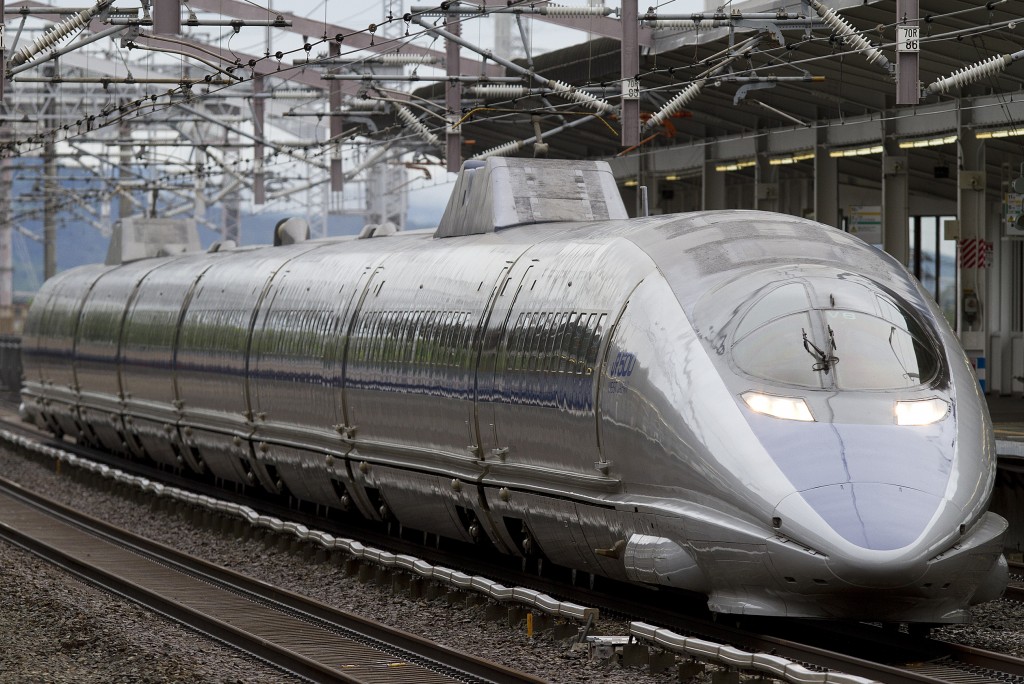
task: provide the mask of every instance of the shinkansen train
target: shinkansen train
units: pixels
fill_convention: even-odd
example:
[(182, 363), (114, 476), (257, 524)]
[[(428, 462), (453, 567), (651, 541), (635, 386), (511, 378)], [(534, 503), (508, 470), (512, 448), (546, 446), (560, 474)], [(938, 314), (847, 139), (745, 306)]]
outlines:
[(751, 211), (711, 211), (628, 219), (607, 164), (491, 158), (465, 165), (437, 230), (392, 234), (369, 227), (361, 238), (277, 241), (290, 244), (183, 254), (74, 269), (48, 280), (32, 304), (23, 339), (24, 411), (28, 420), (80, 442), (334, 508), (600, 576), (703, 593), (714, 612), (923, 623), (964, 622), (969, 606), (1000, 596), (1008, 579), (1002, 544), (1006, 521), (987, 510), (996, 471), (994, 440), (985, 403), (965, 354), (935, 304), (899, 262), (843, 231), (791, 216)]

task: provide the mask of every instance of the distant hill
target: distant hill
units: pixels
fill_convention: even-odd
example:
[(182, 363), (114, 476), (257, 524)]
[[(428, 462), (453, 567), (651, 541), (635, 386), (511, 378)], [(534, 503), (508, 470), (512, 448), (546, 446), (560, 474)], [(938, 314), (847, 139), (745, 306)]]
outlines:
[[(43, 232), (42, 201), (29, 199), (42, 195), (32, 182), (20, 181), (16, 176), (13, 186), (15, 223), (40, 238), (38, 242), (15, 230), (13, 240), (14, 290), (22, 296), (35, 292), (42, 284), (44, 270), (42, 236)], [(69, 200), (61, 203), (58, 218), (56, 255), (58, 272), (82, 265), (104, 262), (110, 239), (82, 217), (89, 213)], [(293, 213), (274, 212), (242, 216), (241, 242), (246, 245), (271, 243), (274, 226), (282, 219), (297, 215)], [(330, 215), (327, 230), (329, 236), (357, 234), (364, 223), (362, 217)], [(85, 189), (85, 183), (75, 180), (73, 176), (81, 177), (81, 170), (60, 168), (62, 196)], [(199, 229), (200, 239), (204, 248), (221, 238), (220, 234), (201, 225)], [(209, 210), (206, 217), (214, 226), (221, 223), (221, 209), (217, 207)], [(113, 203), (111, 224), (117, 220), (117, 204)], [(19, 160), (22, 166), (30, 164), (32, 159)]]

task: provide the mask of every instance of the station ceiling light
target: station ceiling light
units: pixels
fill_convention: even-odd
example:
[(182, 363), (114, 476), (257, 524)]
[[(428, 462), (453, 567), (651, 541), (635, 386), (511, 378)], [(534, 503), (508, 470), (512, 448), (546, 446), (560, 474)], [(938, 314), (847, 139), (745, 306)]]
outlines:
[(627, 180), (623, 183), (624, 187), (634, 187), (638, 186), (638, 181), (636, 180), (630, 179), (632, 180)]
[(803, 161), (814, 159), (815, 153), (812, 151), (805, 151), (786, 156), (771, 158), (769, 160), (769, 164), (773, 166), (788, 165)]
[(747, 160), (742, 160), (718, 165), (714, 168), (716, 172), (726, 172), (737, 171), (755, 166), (757, 161), (753, 159), (749, 159)]
[(956, 143), (959, 137), (954, 134), (931, 138), (916, 139), (901, 141), (898, 145), (900, 149), (907, 149), (922, 148)]
[(831, 158), (847, 157), (862, 156), (883, 153), (883, 145), (875, 145), (873, 146), (857, 147), (832, 150), (828, 153)]
[(1002, 138), (1020, 136), (1024, 135), (1024, 127), (1011, 127), (1013, 128), (999, 129), (992, 129), (977, 131), (975, 133), (975, 139), (981, 139)]

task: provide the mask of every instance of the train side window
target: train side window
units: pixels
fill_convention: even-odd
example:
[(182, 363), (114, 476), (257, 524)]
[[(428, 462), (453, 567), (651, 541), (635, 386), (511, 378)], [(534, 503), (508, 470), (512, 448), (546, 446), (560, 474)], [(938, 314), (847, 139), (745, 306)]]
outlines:
[(573, 373), (575, 369), (575, 361), (572, 356), (576, 337), (579, 335), (579, 321), (581, 315), (577, 312), (571, 312), (568, 317), (565, 331), (562, 338), (560, 372), (565, 373)]
[(429, 366), (430, 354), (432, 339), (434, 311), (425, 311), (421, 325), (420, 336), (418, 346), (417, 361), (420, 365)]
[(566, 330), (569, 314), (564, 312), (557, 315), (557, 321), (549, 351), (550, 361), (550, 371), (554, 373), (559, 373), (564, 372), (563, 365), (562, 348), (563, 340)]
[(429, 365), (434, 366), (438, 365), (440, 357), (440, 341), (442, 333), (443, 315), (443, 311), (433, 311), (431, 317), (431, 324), (430, 341), (428, 355), (428, 361)]
[(521, 350), (522, 340), (525, 334), (528, 315), (520, 312), (512, 332), (509, 336), (507, 344), (507, 351), (509, 362), (509, 369), (518, 371), (521, 365)]
[(595, 324), (595, 328), (587, 354), (586, 361), (587, 366), (585, 372), (586, 375), (591, 375), (596, 365), (604, 331), (604, 325), (608, 314), (600, 314)]
[(401, 353), (404, 316), (402, 311), (394, 311), (389, 313), (390, 322), (388, 327), (387, 344), (388, 353), (387, 360), (390, 365), (395, 366), (401, 357)]
[(422, 326), (425, 316), (425, 312), (421, 311), (413, 312), (413, 318), (410, 328), (410, 342), (407, 350), (406, 359), (406, 363), (412, 365), (419, 365), (419, 358), (422, 346)]
[(365, 330), (367, 323), (365, 317), (361, 316), (358, 324), (355, 328), (349, 340), (349, 357), (356, 362), (362, 360), (363, 348), (365, 337)]
[(542, 352), (543, 356), (543, 370), (547, 373), (552, 373), (557, 371), (556, 348), (559, 324), (561, 319), (561, 314), (557, 312), (552, 312), (549, 316), (545, 344)]
[(441, 365), (446, 366), (450, 365), (451, 352), (453, 345), (453, 340), (455, 329), (454, 321), (455, 319), (455, 312), (448, 311), (445, 315), (443, 333), (443, 339), (441, 347), (442, 354), (439, 360)]
[(465, 335), (465, 314), (462, 312), (456, 312), (454, 317), (452, 343), (449, 359), (449, 364), (453, 367), (458, 367), (461, 365), (463, 349), (463, 342)]
[(308, 336), (298, 335), (297, 337), (300, 342), (304, 340), (308, 346), (308, 351), (313, 358), (318, 359), (325, 359), (326, 355), (325, 343), (328, 338), (331, 325), (331, 317), (330, 312), (321, 310), (308, 310), (304, 312), (309, 321), (309, 325), (308, 329), (312, 330), (314, 334)]
[(378, 312), (367, 312), (361, 336), (360, 345), (361, 350), (360, 360), (364, 362), (370, 362), (372, 353), (371, 344), (374, 338), (374, 332), (376, 328), (378, 316)]
[(457, 312), (455, 317), (456, 323), (456, 328), (453, 340), (453, 345), (451, 363), (452, 367), (461, 367), (463, 360), (467, 327), (466, 322), (467, 316), (467, 312)]
[(534, 372), (543, 370), (543, 352), (547, 336), (547, 326), (549, 315), (546, 311), (539, 314), (535, 333), (530, 349), (531, 353), (529, 370)]
[(470, 316), (469, 312), (462, 312), (460, 319), (461, 332), (459, 341), (458, 352), (458, 367), (466, 367), (470, 354), (470, 350), (472, 330), (470, 324)]
[(369, 361), (372, 363), (380, 363), (384, 357), (384, 351), (383, 344), (387, 320), (386, 321), (387, 312), (380, 311), (376, 315), (376, 324), (371, 332), (369, 342), (370, 347), (369, 354)]
[(436, 355), (437, 364), (441, 366), (446, 365), (449, 343), (451, 332), (451, 320), (452, 312), (446, 311), (441, 314), (438, 342), (437, 357)]
[(520, 370), (525, 372), (530, 369), (533, 345), (537, 332), (539, 314), (535, 313), (527, 313), (526, 328), (521, 347), (522, 359)]
[(387, 358), (387, 344), (390, 338), (389, 332), (390, 322), (390, 312), (384, 311), (379, 313), (379, 320), (377, 329), (371, 341), (374, 350), (373, 361), (377, 363), (385, 362)]
[(547, 352), (554, 333), (554, 322), (556, 314), (552, 313), (545, 313), (541, 331), (541, 336), (538, 342), (537, 349), (537, 364), (536, 371), (544, 373), (548, 371), (550, 359)]
[(580, 375), (584, 373), (586, 365), (586, 361), (584, 357), (584, 351), (588, 346), (591, 333), (591, 323), (595, 315), (591, 314), (582, 313), (577, 324), (577, 329), (571, 353), (574, 365), (573, 370), (575, 374)]
[(392, 366), (397, 369), (404, 354), (404, 349), (406, 325), (406, 312), (400, 311), (396, 311), (392, 313), (392, 319), (389, 360)]
[(540, 356), (538, 367), (542, 372), (548, 373), (552, 371), (553, 363), (552, 345), (557, 331), (557, 324), (559, 316), (558, 312), (550, 312), (547, 317), (546, 323), (544, 327), (544, 336), (539, 350)]
[(518, 338), (522, 333), (524, 314), (520, 313), (511, 329), (506, 336), (504, 354), (505, 354), (504, 363), (505, 370), (516, 370), (516, 343)]
[(376, 362), (379, 351), (378, 347), (380, 338), (379, 332), (382, 324), (383, 312), (375, 311), (370, 314), (370, 319), (365, 341), (366, 347), (365, 360), (369, 363)]
[(533, 318), (529, 312), (522, 314), (523, 318), (523, 325), (521, 333), (517, 339), (516, 344), (516, 371), (524, 371), (528, 364), (526, 351), (529, 338), (532, 332), (532, 324)]
[(407, 312), (401, 311), (396, 311), (393, 313), (392, 338), (390, 344), (390, 352), (389, 359), (393, 368), (398, 369), (404, 356), (407, 325)]
[(415, 340), (417, 317), (416, 312), (410, 311), (406, 311), (403, 315), (403, 330), (400, 361), (404, 367), (411, 363), (411, 357), (415, 347)]

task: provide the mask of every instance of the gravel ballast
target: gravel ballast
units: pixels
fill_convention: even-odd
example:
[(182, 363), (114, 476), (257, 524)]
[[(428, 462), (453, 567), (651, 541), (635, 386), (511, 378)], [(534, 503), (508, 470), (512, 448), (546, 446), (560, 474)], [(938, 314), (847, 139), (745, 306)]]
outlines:
[[(55, 468), (0, 449), (0, 467), (5, 477), (66, 505), (175, 548), (298, 593), (555, 682), (607, 682), (611, 684), (657, 684), (679, 681), (674, 671), (656, 675), (590, 659), (587, 652), (542, 632), (528, 639), (525, 628), (484, 620), (484, 607), (449, 603), (443, 597), (432, 601), (410, 599), (371, 582), (365, 584), (333, 564), (316, 564), (251, 540), (233, 538), (195, 527), (177, 515), (163, 513), (103, 490), (85, 486), (55, 472)], [(5, 589), (0, 600), (0, 681), (69, 682), (143, 681), (266, 682), (286, 680), (282, 673), (105, 593), (84, 585), (22, 551), (0, 542), (0, 577)], [(625, 624), (601, 618), (600, 634), (626, 634)]]

